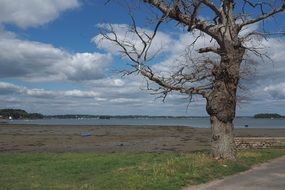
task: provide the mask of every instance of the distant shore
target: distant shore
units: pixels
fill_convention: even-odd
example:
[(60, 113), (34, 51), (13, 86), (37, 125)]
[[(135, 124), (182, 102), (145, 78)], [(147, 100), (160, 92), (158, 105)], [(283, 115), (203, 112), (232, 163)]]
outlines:
[[(179, 127), (173, 126), (86, 126), (78, 126), (72, 125), (68, 126), (60, 125), (10, 125), (0, 124), (0, 152), (94, 152), (98, 153), (121, 152), (165, 152), (169, 151), (178, 152), (191, 152), (201, 150), (210, 150), (210, 129), (204, 128)], [(243, 137), (285, 137), (285, 129), (257, 128), (245, 128), (243, 129), (235, 129), (235, 135)]]

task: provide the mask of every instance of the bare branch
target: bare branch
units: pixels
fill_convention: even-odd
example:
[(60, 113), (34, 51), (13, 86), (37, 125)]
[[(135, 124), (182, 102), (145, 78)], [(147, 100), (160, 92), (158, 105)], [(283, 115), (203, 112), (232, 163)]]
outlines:
[(218, 7), (214, 4), (212, 0), (201, 0), (201, 2), (210, 8), (216, 15), (218, 17), (221, 19), (222, 19), (222, 15), (221, 12)]
[(183, 14), (179, 8), (180, 7), (176, 4), (178, 3), (177, 0), (173, 8), (167, 5), (166, 4), (163, 0), (144, 0), (144, 2), (152, 5), (160, 10), (164, 15), (169, 17), (183, 24), (189, 28), (190, 30), (197, 29), (204, 32), (208, 34), (218, 41), (220, 40), (217, 31), (219, 27), (219, 26), (212, 25), (199, 19), (197, 15), (198, 9), (200, 8), (202, 1), (194, 1), (197, 3), (191, 3), (191, 6), (193, 6), (193, 10), (191, 14)]
[[(127, 43), (118, 43), (119, 41), (118, 37), (111, 24), (108, 24), (109, 28), (108, 33), (106, 32), (100, 31), (101, 35), (106, 39), (116, 44), (117, 45), (121, 48), (122, 48), (122, 51), (132, 62), (137, 63), (139, 62), (131, 56), (131, 52), (127, 50), (127, 47), (130, 45)], [(112, 36), (113, 34), (113, 38)]]
[(215, 53), (219, 55), (221, 55), (221, 50), (219, 48), (213, 47), (204, 47), (206, 48), (201, 48), (197, 51), (200, 53), (206, 53), (211, 52)]
[[(194, 74), (190, 76), (185, 75), (181, 75), (179, 79), (174, 75), (166, 78), (159, 76), (153, 72), (151, 68), (144, 64), (151, 59), (148, 55), (148, 52), (157, 33), (159, 27), (164, 20), (164, 16), (160, 17), (155, 26), (152, 33), (146, 35), (146, 32), (139, 31), (134, 18), (133, 15), (130, 14), (132, 20), (132, 24), (130, 27), (130, 31), (138, 37), (143, 46), (140, 50), (136, 48), (133, 42), (120, 39), (116, 33), (116, 32), (112, 25), (108, 25), (108, 29), (104, 33), (102, 30), (101, 34), (105, 39), (110, 41), (117, 45), (120, 49), (121, 54), (125, 55), (132, 61), (134, 70), (132, 71), (125, 72), (122, 74), (127, 75), (132, 74), (136, 72), (140, 73), (151, 81), (159, 85), (159, 89), (151, 89), (154, 91), (163, 95), (164, 99), (168, 93), (174, 91), (178, 91), (178, 92), (190, 95), (194, 94), (198, 94), (204, 96), (205, 94), (205, 86), (197, 87), (193, 87), (195, 86), (190, 87), (183, 85), (187, 82), (192, 82), (192, 83), (206, 79), (209, 76), (204, 76), (200, 77), (199, 75)], [(179, 83), (179, 80), (182, 80), (186, 82)], [(206, 87), (209, 88), (209, 86)]]
[[(239, 30), (241, 30), (241, 28), (248, 25), (253, 24), (266, 19), (273, 16), (273, 15), (277, 15), (276, 14), (281, 12), (285, 10), (285, 2), (283, 2), (281, 6), (277, 8), (272, 9), (270, 12), (266, 13), (263, 11), (263, 7), (262, 4), (260, 4), (261, 8), (261, 15), (253, 19), (248, 20), (239, 25)], [(250, 1), (246, 1), (244, 2), (248, 2)], [(253, 6), (256, 6), (254, 5), (250, 4)]]
[(193, 94), (198, 94), (204, 96), (205, 94), (205, 93), (204, 89), (198, 87), (194, 87), (186, 88), (180, 85), (173, 85), (167, 82), (163, 77), (159, 77), (155, 75), (152, 71), (144, 69), (141, 69), (140, 72), (142, 75), (146, 77), (150, 80), (154, 82), (159, 85), (165, 89), (166, 89), (169, 91), (178, 91), (178, 92), (190, 95)]

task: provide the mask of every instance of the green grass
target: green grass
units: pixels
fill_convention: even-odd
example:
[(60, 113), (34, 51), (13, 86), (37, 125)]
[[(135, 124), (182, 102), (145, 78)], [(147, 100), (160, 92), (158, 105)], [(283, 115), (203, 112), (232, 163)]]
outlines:
[(0, 153), (0, 189), (3, 190), (116, 190), (156, 190), (176, 190), (187, 184), (198, 184), (249, 169), (251, 166), (285, 154), (285, 148), (278, 150), (267, 150), (245, 151), (239, 152), (237, 162), (225, 161), (224, 162), (212, 160), (208, 154), (204, 153), (181, 154), (173, 153), (155, 153), (133, 154), (129, 153), (123, 154), (107, 154), (75, 153), (51, 154), (43, 153), (39, 154), (31, 153), (26, 154), (16, 153)]

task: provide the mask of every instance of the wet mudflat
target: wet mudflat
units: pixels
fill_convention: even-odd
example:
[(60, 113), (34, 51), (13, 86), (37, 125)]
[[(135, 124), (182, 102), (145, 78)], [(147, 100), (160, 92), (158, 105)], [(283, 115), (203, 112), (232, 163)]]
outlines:
[[(210, 138), (211, 134), (210, 129), (173, 126), (171, 127), (167, 126), (85, 126), (63, 125), (4, 125), (0, 125), (0, 152), (94, 152), (99, 153), (122, 152), (190, 152), (210, 149)], [(285, 129), (254, 129), (249, 128), (245, 129), (235, 129), (235, 136), (246, 136), (257, 137), (261, 136), (270, 137), (276, 137), (278, 136), (285, 137)]]

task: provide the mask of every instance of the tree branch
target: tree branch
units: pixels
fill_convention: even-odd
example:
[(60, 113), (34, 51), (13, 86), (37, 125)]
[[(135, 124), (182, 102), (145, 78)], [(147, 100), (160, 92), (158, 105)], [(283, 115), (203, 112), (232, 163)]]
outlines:
[[(187, 26), (190, 30), (195, 29), (197, 29), (211, 36), (219, 42), (221, 40), (220, 39), (217, 32), (220, 26), (216, 25), (212, 25), (199, 19), (197, 16), (197, 12), (202, 2), (203, 1), (197, 1), (197, 4), (193, 3), (191, 4), (194, 8), (194, 9), (190, 15), (182, 13), (176, 3), (173, 8), (167, 5), (166, 4), (163, 0), (144, 0), (144, 2), (149, 4), (159, 9), (164, 15), (169, 17)], [(209, 8), (214, 9), (213, 5)], [(210, 4), (209, 0), (207, 4)], [(206, 4), (205, 4), (205, 5), (209, 6)], [(206, 0), (205, 3), (207, 2)]]
[(216, 15), (218, 17), (221, 19), (222, 19), (222, 15), (221, 12), (218, 7), (214, 4), (212, 0), (201, 0), (201, 2), (211, 9)]
[(285, 2), (283, 2), (281, 6), (279, 8), (275, 8), (271, 10), (271, 11), (267, 13), (263, 13), (263, 10), (261, 15), (253, 19), (251, 19), (247, 21), (246, 21), (239, 25), (239, 30), (240, 30), (245, 26), (253, 24), (266, 19), (272, 16), (285, 10)]
[(205, 96), (206, 92), (205, 93), (204, 89), (197, 87), (193, 87), (187, 88), (180, 85), (173, 85), (169, 83), (162, 77), (156, 76), (151, 70), (147, 70), (143, 68), (141, 68), (140, 71), (141, 74), (162, 87), (166, 89), (170, 92), (171, 91), (178, 91), (178, 92), (190, 95), (198, 94), (204, 96)]
[(204, 47), (206, 48), (202, 48), (198, 49), (198, 53), (206, 53), (211, 52), (215, 53), (219, 55), (221, 55), (221, 51), (220, 48), (212, 47)]

